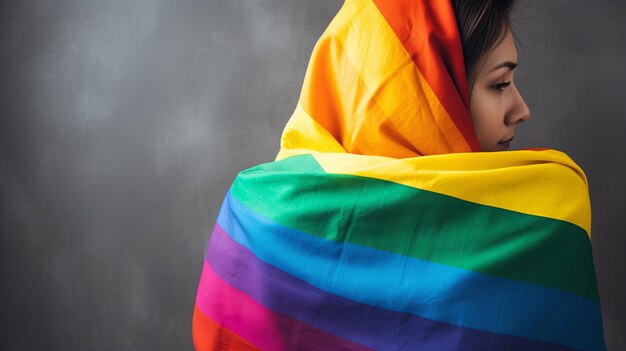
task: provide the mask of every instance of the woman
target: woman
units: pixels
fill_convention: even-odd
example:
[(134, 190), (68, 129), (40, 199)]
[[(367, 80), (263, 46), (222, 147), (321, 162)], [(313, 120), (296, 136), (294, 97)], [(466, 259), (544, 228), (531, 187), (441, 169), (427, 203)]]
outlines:
[(278, 350), (358, 350), (363, 349), (410, 350), (605, 350), (590, 242), (590, 208), (585, 174), (567, 155), (554, 150), (534, 149), (500, 152), (509, 148), (516, 126), (531, 114), (512, 81), (517, 58), (508, 23), (509, 1), (347, 0), (314, 49), (296, 110), (284, 130), (277, 160), (240, 173), (226, 196), (207, 250), (194, 313), (193, 334), (197, 350), (253, 349)]

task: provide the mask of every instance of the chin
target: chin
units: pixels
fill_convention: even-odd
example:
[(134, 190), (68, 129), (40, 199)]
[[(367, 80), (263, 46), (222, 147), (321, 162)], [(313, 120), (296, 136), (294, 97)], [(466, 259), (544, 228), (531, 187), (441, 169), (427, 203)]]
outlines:
[(510, 143), (505, 143), (503, 144), (498, 144), (496, 145), (497, 151), (508, 151), (510, 148)]
[(508, 151), (510, 147), (510, 144), (508, 143), (505, 144), (497, 144), (483, 147), (482, 146), (480, 151), (483, 152), (493, 152), (504, 151)]

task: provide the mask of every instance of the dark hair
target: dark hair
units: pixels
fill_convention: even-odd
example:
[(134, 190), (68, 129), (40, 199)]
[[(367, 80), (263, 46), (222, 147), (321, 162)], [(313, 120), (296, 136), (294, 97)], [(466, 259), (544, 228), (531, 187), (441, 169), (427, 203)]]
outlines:
[(504, 39), (507, 32), (510, 27), (510, 21), (509, 16), (514, 0), (452, 0), (453, 5), (460, 33), (464, 56), (465, 66), (468, 80), (473, 80), (477, 64), (481, 56), (496, 46)]

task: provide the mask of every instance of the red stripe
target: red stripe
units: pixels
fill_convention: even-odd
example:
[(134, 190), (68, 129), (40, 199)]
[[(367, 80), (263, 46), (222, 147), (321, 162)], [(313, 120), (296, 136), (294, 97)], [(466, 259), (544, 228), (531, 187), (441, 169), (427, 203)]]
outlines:
[(469, 100), (462, 48), (456, 18), (450, 1), (383, 0), (372, 0), (401, 42), (469, 145), (474, 152), (480, 149), (469, 113)]
[(194, 308), (192, 327), (192, 331), (194, 346), (196, 351), (200, 351), (221, 350), (225, 351), (232, 350), (242, 351), (251, 350), (259, 350), (247, 342), (225, 327), (209, 319), (196, 305)]
[[(265, 350), (365, 350), (366, 348), (343, 338), (330, 334), (290, 317), (273, 311), (260, 304), (249, 296), (227, 283), (218, 275), (213, 270), (205, 260), (196, 301), (196, 305), (207, 317), (235, 333), (255, 346)], [(236, 275), (229, 278), (236, 279)]]

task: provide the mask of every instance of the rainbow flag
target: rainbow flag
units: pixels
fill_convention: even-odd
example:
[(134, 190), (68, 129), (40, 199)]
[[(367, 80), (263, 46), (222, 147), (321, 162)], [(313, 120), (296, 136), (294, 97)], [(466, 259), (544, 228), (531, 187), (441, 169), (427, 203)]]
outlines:
[(406, 0), (347, 0), (317, 43), (309, 65), (298, 105), (282, 136), (281, 149), (276, 160), (239, 173), (225, 198), (207, 248), (193, 316), (193, 338), (198, 350), (606, 350), (590, 241), (591, 216), (587, 180), (583, 171), (565, 153), (547, 148), (488, 153), (479, 151), (469, 115), (462, 51), (452, 7), (448, 1)]

